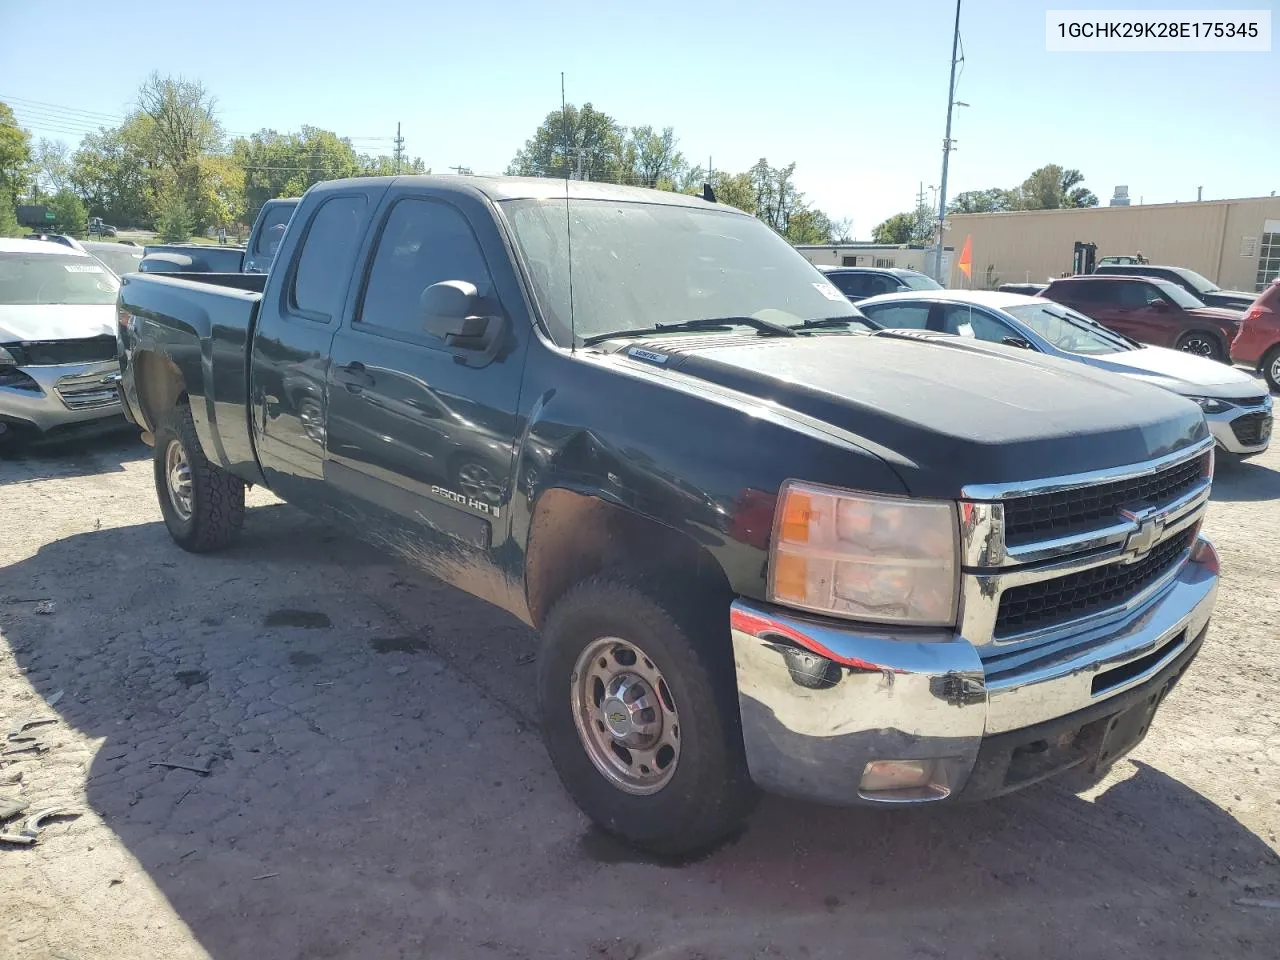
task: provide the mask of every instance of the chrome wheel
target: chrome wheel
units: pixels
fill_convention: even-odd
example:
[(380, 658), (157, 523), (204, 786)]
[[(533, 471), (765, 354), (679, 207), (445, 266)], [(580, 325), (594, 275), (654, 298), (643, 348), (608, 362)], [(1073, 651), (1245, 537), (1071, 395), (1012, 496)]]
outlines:
[(315, 443), (323, 445), (325, 439), (323, 413), (318, 403), (314, 400), (308, 398), (301, 402), (298, 409), (299, 417), (304, 434)]
[(1272, 359), (1267, 376), (1271, 384), (1275, 385), (1280, 384), (1280, 353), (1276, 353), (1278, 354)]
[(457, 471), (457, 481), (460, 491), (469, 497), (493, 504), (498, 504), (501, 500), (502, 487), (490, 469), (482, 463), (472, 461), (463, 464)]
[(577, 658), (571, 679), (571, 692), (574, 720), (580, 740), (595, 768), (618, 789), (633, 795), (650, 795), (666, 786), (677, 768), (680, 749), (679, 720), (674, 700), (667, 683), (651, 659), (637, 646), (617, 637), (605, 637), (590, 643)]
[(189, 521), (193, 513), (193, 486), (190, 466), (181, 443), (177, 439), (170, 441), (165, 453), (165, 469), (166, 485), (171, 504), (181, 520)]
[(1179, 345), (1179, 350), (1195, 355), (1212, 359), (1216, 359), (1217, 353), (1216, 345), (1211, 341), (1203, 337), (1193, 336), (1182, 341)]

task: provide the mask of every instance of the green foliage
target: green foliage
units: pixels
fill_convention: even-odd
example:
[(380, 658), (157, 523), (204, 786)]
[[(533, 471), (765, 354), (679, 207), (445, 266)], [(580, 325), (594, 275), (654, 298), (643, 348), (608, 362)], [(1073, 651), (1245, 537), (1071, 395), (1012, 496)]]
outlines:
[(899, 213), (890, 217), (875, 227), (872, 232), (872, 242), (879, 244), (906, 244), (912, 242), (916, 224), (916, 217), (910, 213)]
[(507, 171), (511, 175), (572, 178), (600, 181), (619, 182), (624, 172), (623, 155), (624, 151), (623, 130), (611, 117), (595, 109), (592, 104), (586, 103), (580, 108), (570, 104), (563, 110), (553, 110), (514, 158)]
[(32, 172), (32, 150), (30, 133), (18, 126), (13, 110), (6, 104), (0, 101), (0, 192), (16, 199), (22, 196), (28, 188)]
[(1048, 164), (1034, 171), (1019, 185), (1011, 189), (991, 188), (964, 192), (958, 195), (948, 207), (948, 213), (981, 213), (1014, 210), (1031, 210), (1093, 207), (1098, 205), (1098, 197), (1083, 185), (1084, 176), (1079, 170), (1063, 168), (1056, 164)]
[(88, 214), (85, 205), (77, 195), (68, 188), (64, 188), (52, 196), (48, 203), (49, 208), (55, 214), (57, 231), (75, 237), (82, 237), (86, 234)]
[(71, 158), (70, 184), (85, 201), (90, 213), (118, 226), (140, 225), (154, 221), (156, 185), (150, 152), (150, 119), (136, 114), (116, 129), (101, 129), (98, 133), (86, 135)]
[(16, 211), (16, 203), (13, 197), (4, 188), (0, 188), (0, 237), (22, 237), (27, 231), (17, 222)]
[(948, 212), (957, 214), (999, 212), (1013, 209), (1017, 192), (998, 188), (962, 192), (956, 195), (948, 207)]
[(160, 194), (158, 216), (156, 222), (156, 228), (162, 241), (168, 243), (183, 242), (189, 240), (193, 231), (193, 219), (191, 210), (180, 188), (175, 185), (164, 188)]

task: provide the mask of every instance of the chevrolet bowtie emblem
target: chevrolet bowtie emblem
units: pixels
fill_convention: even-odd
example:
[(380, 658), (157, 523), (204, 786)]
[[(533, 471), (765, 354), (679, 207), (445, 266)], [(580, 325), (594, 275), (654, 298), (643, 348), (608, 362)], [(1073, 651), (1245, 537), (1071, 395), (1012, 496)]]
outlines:
[(1136, 525), (1136, 529), (1129, 534), (1124, 547), (1125, 556), (1123, 562), (1132, 563), (1144, 558), (1160, 539), (1164, 528), (1165, 516), (1157, 514), (1155, 508), (1146, 507), (1134, 509), (1122, 509), (1118, 512), (1122, 518)]

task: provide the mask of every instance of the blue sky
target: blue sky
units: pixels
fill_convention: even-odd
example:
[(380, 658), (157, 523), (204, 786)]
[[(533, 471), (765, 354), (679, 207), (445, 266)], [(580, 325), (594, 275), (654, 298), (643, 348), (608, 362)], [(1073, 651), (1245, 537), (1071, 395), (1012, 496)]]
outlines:
[[(0, 1), (0, 92), (34, 134), (77, 143), (78, 132), (130, 110), (137, 87), (152, 68), (201, 80), (217, 97), (220, 119), (229, 131), (291, 130), (307, 122), (354, 138), (391, 137), (401, 121), (408, 151), (439, 172), (459, 163), (480, 172), (500, 172), (559, 98), (559, 71), (565, 71), (570, 102), (592, 102), (624, 124), (672, 125), (687, 156), (739, 171), (763, 155), (776, 165), (795, 160), (799, 187), (834, 217), (853, 217), (856, 236), (865, 239), (877, 221), (912, 206), (918, 186), (939, 183), (953, 10), (950, 0), (913, 2), (774, 3), (620, 4), (568, 2), (445, 4), (388, 0), (366, 5), (330, 0), (138, 5)], [(1280, 53), (1102, 54), (1046, 53), (1044, 10), (1069, 4), (965, 0), (960, 25), (966, 58), (956, 96), (972, 106), (956, 110), (949, 192), (1019, 183), (1033, 168), (1051, 162), (1079, 168), (1104, 203), (1117, 183), (1148, 203), (1193, 200), (1200, 185), (1206, 199), (1270, 194), (1280, 188)], [(1268, 7), (1264, 0), (1226, 4), (1095, 0), (1080, 7), (1155, 8)], [(360, 140), (361, 152), (390, 151), (389, 140)]]

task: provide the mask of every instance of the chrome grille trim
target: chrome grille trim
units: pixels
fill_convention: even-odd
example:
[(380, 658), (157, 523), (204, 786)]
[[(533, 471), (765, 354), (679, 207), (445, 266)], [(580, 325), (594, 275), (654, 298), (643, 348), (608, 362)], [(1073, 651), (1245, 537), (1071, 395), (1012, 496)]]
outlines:
[(119, 383), (121, 376), (118, 370), (98, 371), (66, 376), (59, 379), (53, 386), (65, 406), (74, 410), (90, 409), (108, 406), (119, 401)]
[[(1139, 522), (1119, 515), (1094, 527), (1011, 547), (1005, 543), (1004, 506), (997, 502), (962, 502), (960, 506), (962, 566), (959, 630), (986, 657), (1005, 653), (1011, 648), (1049, 646), (1059, 642), (1070, 648), (1070, 637), (1084, 629), (1128, 616), (1152, 600), (1173, 581), (1191, 553), (1187, 549), (1159, 579), (1122, 602), (1067, 621), (1014, 634), (997, 636), (997, 620), (1004, 591), (1014, 587), (1050, 580), (1110, 564), (1119, 564), (1136, 555), (1127, 549), (1130, 537), (1140, 531)], [(964, 487), (966, 496), (1021, 497), (1150, 475), (1205, 455), (1214, 445), (1211, 437), (1178, 452), (1141, 464), (1030, 483)], [(1209, 476), (1171, 501), (1153, 505), (1160, 534), (1148, 545), (1148, 551), (1201, 522), (1212, 490)]]

